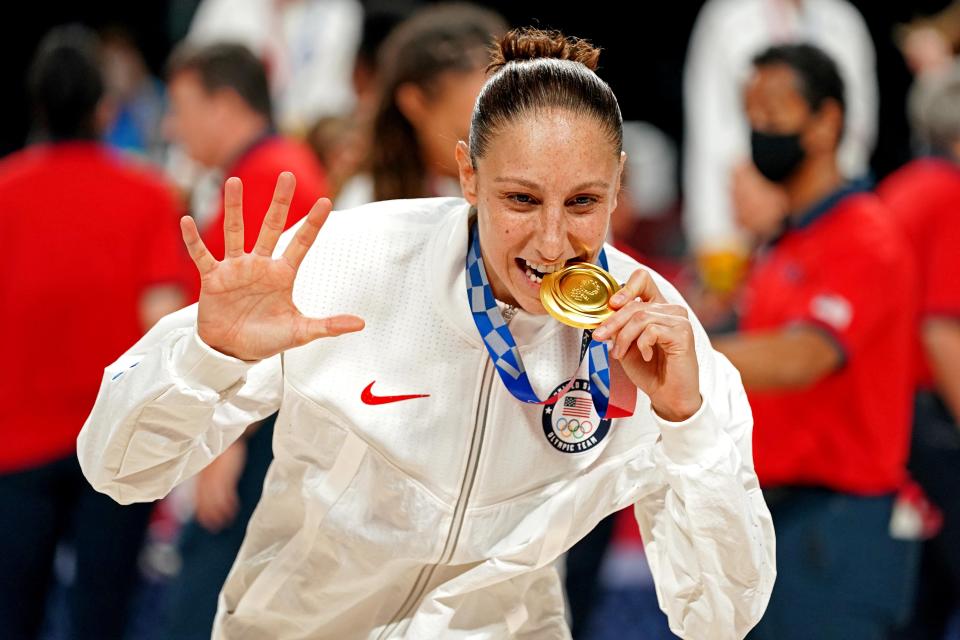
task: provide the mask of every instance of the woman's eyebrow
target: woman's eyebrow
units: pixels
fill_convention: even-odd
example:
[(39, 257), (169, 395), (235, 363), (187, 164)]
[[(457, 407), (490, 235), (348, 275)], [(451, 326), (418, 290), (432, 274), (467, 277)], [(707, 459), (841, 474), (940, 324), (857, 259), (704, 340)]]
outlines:
[[(534, 189), (540, 189), (541, 187), (537, 184), (526, 179), (510, 177), (496, 177), (493, 182), (500, 183), (504, 183), (505, 182), (519, 184)], [(610, 186), (607, 182), (597, 180), (579, 184), (571, 190), (574, 191), (578, 191), (593, 187), (597, 187), (602, 189), (606, 189)]]
[(494, 182), (501, 183), (511, 183), (520, 184), (528, 187), (534, 189), (540, 189), (539, 185), (531, 181), (525, 179), (506, 176), (508, 177), (498, 177), (494, 179)]

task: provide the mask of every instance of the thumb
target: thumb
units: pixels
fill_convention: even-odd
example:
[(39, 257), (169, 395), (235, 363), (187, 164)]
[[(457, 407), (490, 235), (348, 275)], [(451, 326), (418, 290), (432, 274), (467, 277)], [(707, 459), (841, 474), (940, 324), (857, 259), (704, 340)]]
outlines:
[(306, 333), (309, 341), (326, 337), (333, 337), (362, 330), (365, 326), (365, 322), (362, 318), (351, 315), (337, 315), (325, 318), (309, 318)]

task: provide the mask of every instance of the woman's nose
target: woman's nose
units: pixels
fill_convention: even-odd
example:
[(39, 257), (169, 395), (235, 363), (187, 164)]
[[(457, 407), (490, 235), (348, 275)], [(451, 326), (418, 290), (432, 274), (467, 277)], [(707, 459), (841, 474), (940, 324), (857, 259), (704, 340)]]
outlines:
[(548, 261), (555, 261), (559, 259), (564, 255), (566, 233), (565, 224), (565, 218), (562, 211), (548, 210), (544, 212), (542, 221), (541, 240), (538, 248), (542, 258)]

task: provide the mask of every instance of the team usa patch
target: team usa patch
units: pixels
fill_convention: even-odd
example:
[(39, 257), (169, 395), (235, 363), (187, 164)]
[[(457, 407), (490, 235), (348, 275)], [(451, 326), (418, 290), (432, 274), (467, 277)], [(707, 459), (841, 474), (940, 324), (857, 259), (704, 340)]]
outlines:
[[(580, 453), (593, 448), (607, 435), (612, 419), (600, 419), (594, 408), (590, 390), (590, 382), (585, 379), (577, 379), (565, 395), (557, 399), (555, 403), (545, 406), (542, 415), (542, 424), (547, 441), (556, 449), (565, 453)], [(558, 393), (567, 383), (562, 383), (552, 393)]]

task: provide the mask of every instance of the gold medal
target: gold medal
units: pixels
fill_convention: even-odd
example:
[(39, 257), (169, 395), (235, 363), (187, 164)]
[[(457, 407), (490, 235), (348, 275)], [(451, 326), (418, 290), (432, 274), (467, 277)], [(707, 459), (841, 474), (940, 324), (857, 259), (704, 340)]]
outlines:
[(609, 308), (608, 303), (613, 294), (621, 288), (612, 275), (598, 266), (588, 263), (577, 263), (546, 275), (542, 281), (540, 291), (540, 300), (549, 314), (562, 323), (581, 329), (594, 329), (615, 312)]

